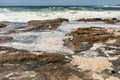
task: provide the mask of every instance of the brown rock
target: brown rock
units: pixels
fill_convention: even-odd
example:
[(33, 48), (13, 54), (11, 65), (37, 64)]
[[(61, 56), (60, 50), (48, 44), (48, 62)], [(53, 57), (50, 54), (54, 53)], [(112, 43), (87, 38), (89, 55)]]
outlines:
[(25, 50), (17, 49), (9, 47), (6, 47), (0, 46), (0, 54), (4, 54), (8, 53), (6, 54), (17, 53), (22, 53), (20, 52), (25, 53), (28, 51)]
[(111, 18), (113, 19), (103, 19), (103, 22), (110, 24), (114, 24), (120, 22), (120, 21), (115, 18)]
[(8, 36), (0, 36), (0, 42), (5, 42), (12, 41), (14, 39), (12, 37)]
[(80, 21), (91, 22), (98, 21), (102, 21), (102, 19), (100, 18), (87, 18), (89, 19), (82, 18), (84, 19), (80, 19), (76, 21)]
[(6, 27), (6, 25), (2, 23), (0, 23), (0, 28)]
[(106, 19), (96, 18), (90, 18), (86, 19), (85, 18), (77, 20), (78, 21), (93, 22), (98, 21), (102, 21), (109, 24), (114, 24), (120, 22), (120, 21), (115, 18), (110, 19)]
[[(75, 76), (81, 80), (93, 80), (89, 78), (85, 73), (86, 72), (80, 72), (76, 70), (76, 69), (69, 66), (68, 63), (70, 63), (70, 59), (65, 58), (65, 56), (57, 54), (58, 53), (54, 54), (44, 53), (40, 55), (38, 55), (27, 53), (25, 54), (22, 53), (18, 54), (10, 54), (0, 55), (0, 79), (5, 79), (9, 80), (10, 79), (15, 78), (15, 80), (67, 80), (72, 76), (74, 77)], [(7, 74), (7, 78), (6, 76)], [(23, 76), (25, 77), (22, 77)], [(20, 77), (22, 78), (19, 78)]]
[(92, 43), (92, 44), (96, 42), (103, 42), (109, 39), (116, 38), (114, 37), (112, 31), (111, 33), (109, 32), (105, 29), (103, 28), (92, 27), (88, 28), (78, 28), (77, 30), (70, 33), (69, 36), (73, 36), (73, 38), (71, 39), (69, 38), (64, 40), (65, 43), (63, 44), (68, 47), (74, 51), (76, 52), (79, 51), (85, 50), (89, 48), (90, 48), (90, 44)]
[(54, 30), (59, 27), (62, 23), (62, 22), (67, 21), (67, 22), (70, 20), (62, 18), (57, 18), (59, 19), (45, 20), (40, 21), (42, 20), (34, 20), (28, 21), (28, 26), (21, 26), (21, 27), (10, 30), (9, 30), (5, 33), (3, 34), (10, 34), (15, 33), (26, 32), (40, 30)]
[(68, 19), (60, 18), (56, 19), (50, 20), (39, 21), (41, 20), (32, 20), (28, 22), (28, 26), (31, 26), (27, 29), (22, 31), (26, 31), (39, 30), (53, 30), (57, 28), (57, 27), (61, 25), (62, 22), (67, 21), (68, 21)]

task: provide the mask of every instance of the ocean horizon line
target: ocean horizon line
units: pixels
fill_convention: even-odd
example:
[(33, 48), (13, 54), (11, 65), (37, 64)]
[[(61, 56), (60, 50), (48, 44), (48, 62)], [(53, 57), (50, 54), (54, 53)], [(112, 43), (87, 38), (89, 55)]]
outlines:
[(82, 6), (86, 6), (84, 7), (89, 6), (87, 7), (92, 6), (118, 6), (116, 5), (0, 5), (0, 7), (24, 7), (25, 6), (32, 7), (36, 6), (34, 7), (46, 6), (46, 7), (49, 6), (54, 6), (56, 7), (59, 6), (57, 7), (62, 6), (79, 6), (77, 7)]

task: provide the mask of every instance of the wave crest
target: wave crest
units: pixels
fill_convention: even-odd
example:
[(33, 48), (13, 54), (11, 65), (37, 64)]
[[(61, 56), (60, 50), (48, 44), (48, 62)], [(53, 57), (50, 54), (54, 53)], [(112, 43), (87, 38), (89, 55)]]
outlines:
[(1, 7), (0, 12), (11, 12), (11, 10), (7, 8), (2, 8)]

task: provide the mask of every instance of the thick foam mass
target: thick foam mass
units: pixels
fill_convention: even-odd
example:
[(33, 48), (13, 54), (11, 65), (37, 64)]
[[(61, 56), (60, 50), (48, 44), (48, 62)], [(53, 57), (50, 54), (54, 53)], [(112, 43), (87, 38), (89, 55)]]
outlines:
[(66, 37), (64, 32), (56, 31), (47, 31), (45, 32), (30, 32), (15, 34), (11, 35), (9, 35), (13, 37), (15, 41), (13, 42), (11, 42), (0, 44), (2, 46), (6, 46), (15, 48), (20, 49), (22, 49), (30, 51), (43, 51), (52, 52), (50, 53), (55, 52), (66, 52), (66, 51), (70, 53), (72, 53), (72, 51), (63, 46), (63, 39), (67, 38)]
[(65, 10), (67, 11), (51, 11), (45, 12), (39, 11), (35, 12), (31, 11), (27, 11), (13, 12), (1, 12), (0, 15), (1, 16), (0, 21), (5, 21), (20, 22), (26, 22), (30, 20), (43, 20), (47, 19), (62, 18), (66, 18), (72, 20), (76, 20), (82, 18), (115, 18), (120, 19), (120, 11), (81, 11), (77, 10), (79, 11), (69, 10)]

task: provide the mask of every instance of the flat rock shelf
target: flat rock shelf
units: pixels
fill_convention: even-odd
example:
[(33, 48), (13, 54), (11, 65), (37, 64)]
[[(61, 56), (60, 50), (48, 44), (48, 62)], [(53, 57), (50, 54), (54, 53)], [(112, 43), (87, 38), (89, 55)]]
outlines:
[(74, 20), (76, 21), (69, 21), (68, 19), (62, 18), (56, 18), (58, 19), (42, 20), (33, 20), (26, 22), (28, 23), (8, 22), (0, 22), (0, 80), (120, 80), (120, 25), (120, 21), (115, 18), (109, 19), (93, 18)]

